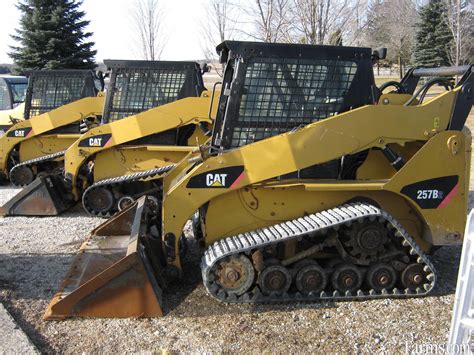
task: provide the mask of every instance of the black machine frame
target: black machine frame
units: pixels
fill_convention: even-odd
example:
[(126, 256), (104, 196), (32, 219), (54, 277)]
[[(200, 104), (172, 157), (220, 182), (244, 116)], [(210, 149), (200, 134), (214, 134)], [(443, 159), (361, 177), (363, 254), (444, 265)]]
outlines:
[[(156, 61), (134, 60), (104, 60), (104, 63), (110, 71), (110, 80), (108, 86), (102, 121), (106, 123), (130, 116), (179, 99), (192, 96), (196, 97), (200, 96), (205, 89), (202, 77), (202, 73), (200, 65), (196, 62), (178, 61)], [(129, 98), (126, 91), (125, 99), (132, 101), (138, 97), (140, 102), (132, 105), (128, 105), (115, 97), (118, 90), (118, 76), (123, 74), (128, 76), (128, 83), (130, 83), (131, 75), (137, 75), (144, 74), (147, 76), (144, 89), (140, 92), (132, 92)], [(164, 76), (164, 80), (168, 82), (169, 86), (165, 92), (165, 99), (149, 101), (154, 96), (145, 94), (148, 91), (152, 91), (156, 94), (154, 87), (161, 76)], [(184, 81), (178, 87), (176, 81), (177, 77), (184, 75)], [(170, 95), (172, 90), (174, 90), (173, 95)]]
[[(24, 118), (28, 119), (36, 115), (50, 111), (61, 106), (86, 97), (95, 97), (99, 91), (95, 84), (95, 73), (91, 70), (59, 69), (61, 70), (33, 70), (26, 73), (29, 79), (25, 102)], [(42, 97), (37, 99), (48, 102), (46, 104), (42, 103), (38, 106), (34, 102), (37, 98), (35, 95), (38, 89)], [(73, 88), (69, 94), (64, 91), (65, 85), (69, 85), (69, 89)], [(52, 95), (45, 88), (53, 87)], [(67, 99), (62, 99), (59, 96), (63, 95), (64, 98), (67, 93)], [(40, 91), (39, 85), (43, 86)]]
[[(232, 41), (225, 41), (215, 48), (220, 56), (221, 63), (225, 63), (225, 68), (221, 94), (216, 121), (214, 126), (212, 143), (215, 148), (224, 149), (230, 149), (266, 138), (272, 135), (279, 134), (323, 117), (304, 117), (299, 121), (287, 115), (292, 121), (291, 125), (284, 121), (281, 130), (273, 129), (279, 122), (265, 121), (263, 125), (271, 126), (272, 131), (270, 135), (265, 136), (245, 142), (233, 140), (234, 133), (238, 128), (242, 98), (245, 93), (245, 83), (246, 73), (250, 65), (262, 58), (280, 65), (290, 65), (297, 66), (301, 63), (317, 60), (337, 63), (354, 62), (357, 68), (338, 108), (333, 114), (376, 102), (377, 93), (372, 66), (372, 51), (368, 48), (333, 46), (299, 45)], [(257, 120), (248, 124), (257, 128), (263, 124)]]
[(468, 65), (448, 67), (428, 68), (413, 68), (409, 69), (399, 84), (401, 90), (405, 93), (413, 94), (421, 79), (428, 79), (422, 87), (413, 97), (416, 98), (423, 90), (422, 97), (428, 91), (430, 87), (437, 84), (445, 86), (447, 89), (454, 86), (454, 76), (461, 76), (460, 80), (457, 82), (456, 86), (462, 86), (461, 90), (457, 96), (454, 108), (450, 120), (449, 129), (456, 130), (462, 130), (465, 124), (468, 115), (474, 101), (474, 75), (473, 71), (474, 65)]

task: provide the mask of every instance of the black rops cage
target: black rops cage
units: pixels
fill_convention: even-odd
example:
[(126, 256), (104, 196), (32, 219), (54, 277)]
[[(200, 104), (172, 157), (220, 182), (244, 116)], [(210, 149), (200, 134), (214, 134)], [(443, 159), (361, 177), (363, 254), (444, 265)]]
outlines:
[(25, 102), (25, 108), (24, 115), (25, 119), (47, 112), (85, 97), (92, 97), (96, 96), (99, 90), (96, 86), (95, 75), (92, 70), (35, 70), (27, 73), (29, 79), (27, 92)]
[(194, 62), (152, 61), (118, 60), (105, 60), (104, 62), (111, 71), (103, 117), (104, 123), (114, 121), (187, 97), (200, 95), (204, 89), (201, 70), (199, 64)]
[(374, 93), (375, 85), (372, 68), (370, 49), (352, 47), (278, 44), (231, 41), (225, 41), (216, 48), (222, 63), (226, 64), (219, 106), (213, 133), (213, 145), (225, 149), (238, 147), (289, 131), (299, 126), (330, 117), (342, 112), (374, 102)]

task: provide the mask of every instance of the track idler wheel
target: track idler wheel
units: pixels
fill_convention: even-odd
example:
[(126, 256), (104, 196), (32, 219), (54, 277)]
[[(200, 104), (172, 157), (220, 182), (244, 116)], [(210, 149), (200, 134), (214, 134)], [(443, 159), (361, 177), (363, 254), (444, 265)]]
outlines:
[(370, 288), (376, 291), (388, 290), (392, 289), (395, 285), (397, 278), (395, 269), (391, 266), (382, 262), (381, 264), (376, 264), (370, 267), (367, 273), (366, 278), (367, 283)]
[(29, 167), (25, 165), (26, 166), (20, 166), (16, 168), (11, 170), (10, 175), (10, 180), (13, 185), (18, 186), (25, 186), (29, 184), (34, 180), (35, 176), (33, 170)]
[(250, 289), (255, 279), (255, 271), (251, 261), (244, 255), (240, 255), (238, 256), (232, 256), (219, 261), (216, 272), (216, 281), (226, 293), (230, 294), (241, 295)]
[(325, 289), (327, 282), (327, 276), (323, 268), (318, 265), (306, 265), (299, 270), (296, 275), (296, 279), (295, 283), (298, 290), (303, 293), (307, 293), (311, 292), (315, 293), (319, 293)]
[(346, 264), (342, 264), (335, 269), (332, 276), (332, 284), (333, 288), (343, 294), (347, 292), (351, 292), (352, 293), (360, 289), (363, 279), (363, 275), (360, 269), (354, 265)]
[(130, 196), (124, 196), (120, 198), (117, 203), (118, 210), (121, 211), (125, 209), (134, 203), (136, 201)]
[(273, 292), (287, 292), (291, 285), (292, 279), (290, 272), (284, 266), (278, 265), (273, 265), (265, 268), (260, 274), (258, 278), (258, 283), (262, 292), (265, 294), (270, 294)]
[(404, 287), (414, 291), (417, 287), (421, 287), (426, 280), (422, 264), (412, 263), (405, 268), (401, 275), (401, 280)]
[(115, 203), (115, 199), (112, 192), (108, 189), (103, 187), (98, 187), (89, 193), (87, 197), (87, 202), (91, 210), (97, 213), (107, 213), (113, 209)]

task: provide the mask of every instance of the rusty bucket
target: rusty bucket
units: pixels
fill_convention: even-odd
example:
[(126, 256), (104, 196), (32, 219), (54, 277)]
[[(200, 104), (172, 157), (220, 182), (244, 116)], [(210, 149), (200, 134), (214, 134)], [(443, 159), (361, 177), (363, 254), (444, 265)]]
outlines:
[(24, 188), (20, 192), (7, 202), (4, 206), (0, 207), (0, 216), (53, 216), (58, 215), (70, 208), (75, 202), (72, 196), (64, 185), (61, 175), (48, 175), (50, 176), (39, 177)]
[(144, 219), (147, 212), (146, 197), (142, 197), (133, 204), (95, 229), (82, 245), (78, 254), (75, 258), (68, 273), (50, 303), (44, 315), (44, 320), (61, 320), (68, 317), (99, 317), (103, 318), (126, 317), (157, 317), (163, 315), (161, 304), (162, 287), (159, 276), (162, 265), (159, 259), (159, 249), (162, 243), (154, 239), (142, 229), (145, 227)]

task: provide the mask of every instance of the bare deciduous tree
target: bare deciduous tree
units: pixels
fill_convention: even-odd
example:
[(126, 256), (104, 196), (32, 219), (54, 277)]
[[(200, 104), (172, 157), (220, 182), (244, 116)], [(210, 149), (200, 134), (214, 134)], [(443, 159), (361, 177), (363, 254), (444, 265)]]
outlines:
[(238, 10), (237, 9), (238, 3), (231, 0), (210, 0), (206, 9), (207, 17), (205, 21), (201, 23), (203, 43), (201, 44), (206, 60), (213, 60), (216, 56), (215, 46), (225, 40), (233, 39), (236, 31), (235, 30), (236, 19)]
[(304, 43), (311, 44), (328, 44), (331, 37), (338, 33), (342, 34), (348, 23), (354, 17), (354, 10), (360, 1), (355, 0), (294, 0), (294, 5), (292, 8), (292, 12), (295, 23), (296, 32), (300, 36), (299, 40)]
[(415, 4), (412, 0), (389, 0), (391, 1), (375, 0), (369, 10), (367, 30), (367, 39), (368, 45), (375, 47), (382, 46), (388, 48), (388, 57), (389, 61), (398, 63), (400, 77), (403, 77), (403, 67), (410, 59), (414, 41), (416, 21), (418, 16), (416, 11)]
[(257, 40), (267, 42), (291, 42), (291, 26), (289, 21), (291, 8), (291, 0), (253, 0), (249, 9), (245, 11), (254, 27), (254, 32), (245, 32), (250, 37)]
[(350, 6), (350, 10), (351, 16), (345, 21), (346, 25), (341, 29), (342, 31), (343, 45), (359, 46), (363, 46), (367, 44), (365, 36), (365, 32), (367, 28), (367, 20), (368, 8), (370, 0), (355, 0)]
[(460, 65), (473, 59), (472, 57), (474, 52), (474, 29), (473, 25), (474, 21), (474, 10), (473, 6), (469, 0), (445, 0), (447, 6), (446, 21), (453, 37), (453, 45), (450, 52), (450, 60), (453, 65)]
[(140, 58), (148, 60), (156, 60), (160, 58), (166, 43), (166, 38), (163, 32), (163, 27), (162, 23), (164, 18), (164, 11), (161, 0), (134, 0), (131, 9), (130, 8), (132, 26), (134, 31), (136, 43)]

